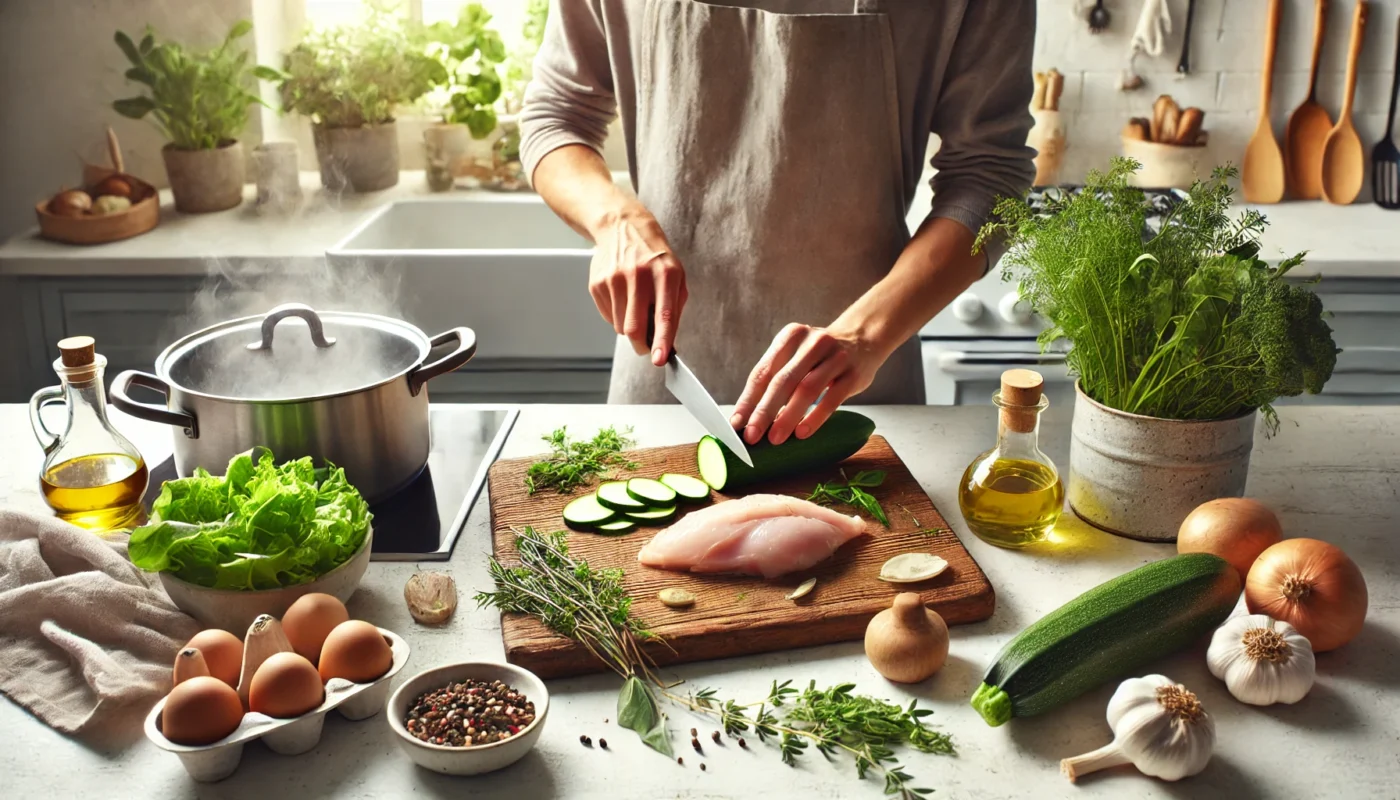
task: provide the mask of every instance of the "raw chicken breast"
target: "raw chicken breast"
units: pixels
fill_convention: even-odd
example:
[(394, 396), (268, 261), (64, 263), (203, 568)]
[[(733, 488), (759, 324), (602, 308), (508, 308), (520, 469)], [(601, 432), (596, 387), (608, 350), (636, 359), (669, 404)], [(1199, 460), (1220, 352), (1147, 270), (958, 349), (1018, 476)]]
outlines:
[(843, 544), (864, 532), (864, 520), (807, 501), (780, 495), (758, 494), (725, 502), (691, 513), (656, 536), (641, 549), (638, 558), (643, 565), (671, 570), (701, 573), (738, 573), (772, 578), (810, 567), (828, 558)]

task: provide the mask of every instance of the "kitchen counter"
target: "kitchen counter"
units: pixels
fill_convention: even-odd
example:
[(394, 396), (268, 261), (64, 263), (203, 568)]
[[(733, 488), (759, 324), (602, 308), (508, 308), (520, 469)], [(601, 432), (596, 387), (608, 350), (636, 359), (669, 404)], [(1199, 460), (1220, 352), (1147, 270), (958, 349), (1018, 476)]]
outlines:
[[(1370, 613), (1365, 629), (1354, 643), (1318, 658), (1318, 684), (1300, 704), (1260, 709), (1236, 703), (1205, 668), (1202, 646), (1152, 666), (1197, 691), (1218, 725), (1217, 755), (1203, 774), (1179, 784), (1161, 783), (1122, 767), (1072, 785), (1058, 773), (1059, 758), (1089, 751), (1111, 740), (1102, 714), (1114, 686), (1101, 687), (1055, 712), (989, 729), (966, 703), (986, 664), (1014, 632), (1103, 580), (1173, 552), (1171, 546), (1140, 543), (1103, 534), (1073, 520), (1061, 521), (1054, 545), (1020, 552), (993, 549), (968, 534), (958, 515), (954, 487), (962, 467), (991, 442), (996, 423), (989, 407), (867, 408), (997, 587), (998, 609), (988, 622), (953, 628), (950, 662), (933, 680), (908, 688), (887, 683), (872, 670), (857, 642), (687, 666), (671, 671), (678, 677), (740, 699), (760, 698), (773, 679), (824, 684), (853, 680), (863, 692), (905, 702), (913, 696), (936, 711), (929, 721), (953, 734), (959, 754), (951, 758), (900, 751), (906, 769), (942, 798), (1220, 797), (1234, 800), (1311, 797), (1394, 798), (1400, 780), (1400, 552), (1395, 528), (1400, 519), (1400, 407), (1293, 407), (1282, 409), (1283, 429), (1274, 439), (1257, 439), (1248, 492), (1278, 510), (1288, 535), (1324, 538), (1340, 545), (1361, 565), (1370, 589)], [(418, 770), (400, 753), (382, 716), (354, 724), (332, 714), (318, 748), (301, 757), (281, 757), (257, 745), (247, 748), (240, 770), (220, 784), (198, 785), (188, 779), (176, 758), (139, 739), (129, 746), (81, 745), (50, 730), (7, 701), (0, 701), (0, 773), (5, 796), (269, 797), (273, 796), (550, 798), (880, 798), (880, 785), (857, 783), (849, 760), (828, 764), (812, 753), (794, 769), (781, 765), (775, 750), (750, 738), (749, 751), (706, 745), (706, 773), (686, 747), (684, 768), (647, 750), (632, 733), (610, 724), (619, 681), (608, 675), (550, 682), (553, 706), (539, 746), (519, 764), (494, 775), (454, 779)], [(475, 607), (470, 595), (487, 586), (488, 514), (484, 500), (474, 509), (449, 565), (461, 593), (459, 612), (445, 629), (426, 629), (411, 622), (400, 595), (414, 564), (374, 563), (350, 605), (352, 614), (401, 633), (414, 649), (405, 675), (449, 661), (502, 658), (498, 615)], [(680, 407), (525, 406), (503, 457), (537, 453), (541, 434), (563, 423), (582, 433), (607, 424), (631, 425), (641, 446), (695, 441), (701, 431)], [(21, 405), (0, 406), (0, 436), (14, 448), (0, 464), (0, 505), (44, 509), (33, 477), (41, 459)], [(1062, 468), (1067, 466), (1069, 407), (1048, 410), (1043, 422), (1044, 447)], [(167, 454), (169, 430), (122, 417), (117, 421), (153, 463)], [(715, 727), (672, 708), (672, 730)], [(609, 751), (581, 747), (579, 735), (609, 739)]]

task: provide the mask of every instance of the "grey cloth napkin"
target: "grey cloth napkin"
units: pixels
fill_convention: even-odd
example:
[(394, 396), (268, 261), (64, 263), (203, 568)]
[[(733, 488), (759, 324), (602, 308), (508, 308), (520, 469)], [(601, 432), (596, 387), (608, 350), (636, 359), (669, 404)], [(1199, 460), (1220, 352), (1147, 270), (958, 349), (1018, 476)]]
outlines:
[(108, 721), (113, 715), (142, 713), (171, 687), (171, 671), (176, 651), (200, 629), (192, 618), (177, 610), (161, 587), (157, 576), (137, 569), (126, 558), (126, 535), (98, 535), (52, 517), (0, 509), (0, 691), (60, 732), (79, 733)]

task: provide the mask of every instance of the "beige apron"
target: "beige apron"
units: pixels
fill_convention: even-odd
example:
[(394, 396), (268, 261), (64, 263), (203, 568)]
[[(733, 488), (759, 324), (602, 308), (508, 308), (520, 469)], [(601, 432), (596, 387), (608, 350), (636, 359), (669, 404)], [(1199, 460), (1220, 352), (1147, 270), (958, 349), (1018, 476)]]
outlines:
[[(659, 222), (686, 271), (689, 296), (675, 348), (720, 403), (735, 403), (752, 369), (784, 325), (792, 321), (825, 327), (888, 272), (907, 242), (899, 118), (891, 32), (879, 0), (848, 1), (736, 0), (762, 9), (687, 0), (647, 0), (639, 64), (635, 153), (638, 196)], [(854, 403), (924, 403), (924, 384), (917, 338), (898, 348)], [(673, 403), (663, 384), (663, 371), (618, 338), (608, 401), (614, 403)], [(839, 13), (777, 13), (798, 9)]]

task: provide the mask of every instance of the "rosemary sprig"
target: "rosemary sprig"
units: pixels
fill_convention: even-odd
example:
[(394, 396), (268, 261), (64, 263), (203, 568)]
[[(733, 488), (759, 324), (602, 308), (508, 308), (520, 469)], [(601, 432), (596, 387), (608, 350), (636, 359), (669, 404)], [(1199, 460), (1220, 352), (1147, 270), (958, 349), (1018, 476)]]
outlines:
[(612, 426), (602, 429), (590, 440), (582, 441), (570, 440), (564, 426), (541, 438), (550, 445), (551, 453), (547, 458), (531, 464), (526, 473), (525, 483), (529, 494), (551, 487), (561, 493), (569, 493), (595, 476), (606, 472), (613, 466), (631, 470), (636, 468), (636, 464), (627, 460), (620, 452), (635, 443), (628, 436), (630, 428), (620, 433)]
[(862, 487), (874, 488), (880, 486), (886, 477), (886, 472), (879, 470), (862, 470), (847, 481), (844, 471), (840, 473), (845, 483), (833, 482), (818, 484), (807, 499), (812, 502), (827, 505), (838, 503), (858, 508), (863, 510), (888, 528), (890, 524), (887, 516), (879, 501)]

